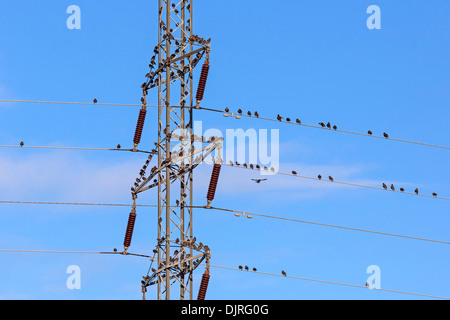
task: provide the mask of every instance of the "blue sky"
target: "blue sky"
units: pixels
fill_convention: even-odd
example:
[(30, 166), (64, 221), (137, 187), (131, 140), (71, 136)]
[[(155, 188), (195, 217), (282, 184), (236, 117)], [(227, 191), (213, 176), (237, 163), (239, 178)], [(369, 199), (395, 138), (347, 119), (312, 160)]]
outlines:
[[(273, 118), (278, 114), (312, 124), (329, 121), (346, 131), (388, 133), (391, 137), (448, 146), (450, 52), (449, 3), (444, 1), (297, 1), (228, 1), (221, 5), (216, 1), (196, 0), (194, 32), (204, 38), (212, 37), (211, 68), (203, 104), (217, 109), (256, 110), (262, 115)], [(21, 1), (3, 0), (0, 5), (0, 98), (7, 99), (68, 101), (126, 103), (140, 103), (141, 86), (157, 37), (157, 1)], [(445, 245), (259, 218), (239, 219), (227, 214), (197, 210), (194, 219), (195, 236), (212, 249), (212, 264), (234, 267), (246, 265), (277, 274), (283, 269), (290, 275), (354, 284), (365, 284), (368, 265), (380, 266), (382, 288), (449, 297), (448, 249)], [(278, 176), (269, 177), (268, 183), (257, 185), (251, 181), (258, 173), (231, 168), (223, 168), (214, 205), (218, 207), (447, 241), (450, 219), (447, 201)], [(339, 180), (378, 186), (383, 182), (449, 197), (448, 150), (250, 119), (226, 119), (216, 113), (196, 112), (195, 119), (203, 121), (203, 129), (280, 129), (280, 171), (300, 170), (307, 175), (330, 175)], [(0, 153), (0, 200), (128, 203), (130, 187), (145, 159), (145, 155), (119, 152), (67, 151), (1, 148)], [(0, 253), (0, 299), (140, 299), (140, 276), (147, 274), (148, 260), (118, 256)], [(0, 145), (16, 145), (22, 140), (28, 145), (99, 147), (131, 146), (139, 108), (129, 107), (46, 105), (15, 103), (0, 103)], [(129, 209), (123, 208), (49, 206), (0, 204), (0, 249), (103, 251), (121, 248)], [(207, 299), (417, 299), (411, 296), (223, 270), (213, 269)], [(149, 253), (154, 248), (156, 236), (156, 209), (140, 209), (132, 244), (133, 252)], [(202, 165), (195, 178), (195, 204), (204, 205), (211, 166)], [(141, 146), (151, 148), (155, 139), (156, 113), (153, 109), (148, 115)], [(66, 289), (67, 266), (80, 265), (82, 276), (82, 290)], [(67, 6), (74, 4), (81, 8), (82, 30), (67, 30)], [(381, 8), (381, 30), (368, 30), (366, 8), (374, 3)], [(139, 203), (156, 204), (156, 194), (152, 190), (140, 197)], [(155, 93), (150, 94), (150, 104), (156, 104)], [(156, 297), (154, 289), (149, 289), (148, 298)], [(196, 289), (202, 270), (196, 273)]]

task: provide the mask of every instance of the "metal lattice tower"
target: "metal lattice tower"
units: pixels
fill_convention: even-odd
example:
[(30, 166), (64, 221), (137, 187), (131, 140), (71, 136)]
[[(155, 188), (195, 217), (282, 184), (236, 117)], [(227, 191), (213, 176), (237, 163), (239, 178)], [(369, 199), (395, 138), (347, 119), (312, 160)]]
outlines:
[[(141, 177), (137, 179), (132, 194), (134, 205), (130, 218), (125, 241), (125, 253), (129, 246), (136, 216), (136, 200), (139, 193), (157, 187), (158, 191), (158, 213), (157, 244), (154, 252), (157, 257), (157, 267), (141, 281), (144, 295), (148, 286), (157, 285), (157, 299), (169, 299), (174, 295), (173, 291), (178, 287), (179, 298), (190, 300), (194, 298), (193, 285), (193, 272), (206, 258), (207, 266), (206, 278), (209, 279), (209, 264), (210, 252), (209, 247), (197, 242), (193, 232), (193, 170), (214, 150), (219, 150), (219, 159), (223, 140), (213, 138), (206, 141), (204, 137), (198, 137), (193, 135), (193, 113), (202, 99), (209, 64), (210, 40), (205, 40), (193, 34), (193, 0), (159, 0), (158, 21), (159, 25), (158, 42), (154, 49), (154, 55), (151, 59), (150, 72), (146, 75), (147, 79), (143, 84), (142, 108), (140, 112), (134, 141), (135, 149), (139, 144), (145, 117), (148, 91), (157, 91), (158, 109), (158, 139), (141, 172)], [(206, 54), (206, 59), (203, 66), (196, 97), (194, 97), (193, 70)], [(158, 155), (157, 166), (153, 167), (149, 176), (145, 178), (145, 172), (154, 155)], [(194, 143), (206, 143), (209, 145), (196, 149)], [(204, 297), (204, 291), (199, 296)]]

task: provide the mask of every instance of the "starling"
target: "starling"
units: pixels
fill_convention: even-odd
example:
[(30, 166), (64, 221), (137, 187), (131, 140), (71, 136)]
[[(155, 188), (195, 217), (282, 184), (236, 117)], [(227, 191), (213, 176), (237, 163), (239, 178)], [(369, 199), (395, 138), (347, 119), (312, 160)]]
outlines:
[(253, 114), (257, 117), (259, 117), (259, 116), (258, 112), (256, 112)]
[(333, 127), (334, 130), (337, 130), (337, 126), (335, 124)]
[(252, 179), (252, 181), (254, 181), (258, 184), (262, 182), (262, 181), (266, 181), (268, 179)]
[(367, 281), (365, 284), (366, 287), (369, 287), (369, 283)]
[(372, 131), (369, 130), (368, 133), (368, 135), (372, 135)]
[(287, 276), (286, 272), (283, 270), (281, 272), (283, 276)]
[(294, 175), (297, 175), (297, 172), (296, 171), (292, 171), (293, 176)]
[(239, 266), (239, 270), (242, 270), (243, 267), (240, 265)]
[(94, 98), (93, 103), (97, 103), (97, 99), (95, 99)]
[(238, 167), (240, 164), (240, 163), (236, 161), (235, 163)]
[(335, 180), (330, 176), (329, 175), (329, 180), (332, 182)]
[(277, 116), (277, 120), (280, 121), (282, 121), (282, 117), (278, 114)]
[(119, 143), (117, 146), (117, 149), (120, 149), (121, 147), (121, 145)]
[(382, 185), (385, 190), (387, 190), (387, 187), (385, 183), (382, 184), (384, 185)]
[(245, 270), (248, 271), (249, 269), (249, 267), (247, 266), (245, 266)]
[(21, 148), (22, 146), (23, 148), (24, 143), (22, 140), (20, 143)]
[(415, 192), (418, 196), (419, 192), (418, 187), (417, 189), (416, 187)]
[(392, 191), (395, 191), (395, 188), (393, 184), (391, 184), (391, 187), (390, 187)]
[(299, 124), (301, 124), (301, 121), (298, 119), (296, 119), (296, 123)]
[(290, 118), (286, 118), (286, 121), (289, 122), (292, 120)]
[(117, 248), (114, 248), (113, 251), (116, 252), (117, 252)]
[(260, 166), (258, 165), (255, 166), (257, 167), (255, 168), (260, 169)]
[(320, 181), (322, 178), (322, 177), (319, 173), (318, 178)]
[(238, 109), (238, 113), (241, 114), (242, 114), (242, 110), (240, 109)]
[(437, 193), (435, 193), (431, 194), (435, 197), (437, 197)]
[(326, 126), (330, 129), (331, 127), (331, 125), (329, 121)]
[(229, 112), (229, 108), (227, 106), (225, 109), (225, 112), (229, 113), (227, 112)]
[(383, 133), (383, 135), (386, 139), (390, 137), (389, 136), (387, 133)]
[(400, 188), (400, 191), (403, 192), (406, 190), (404, 188)]
[(253, 164), (251, 164), (248, 166), (252, 169), (254, 169), (254, 168)]
[(325, 127), (325, 124), (322, 122), (318, 124), (322, 127)]
[(253, 268), (253, 271), (256, 272), (258, 270), (255, 268)]
[(252, 116), (252, 115), (251, 111), (249, 111), (246, 113), (250, 116)]

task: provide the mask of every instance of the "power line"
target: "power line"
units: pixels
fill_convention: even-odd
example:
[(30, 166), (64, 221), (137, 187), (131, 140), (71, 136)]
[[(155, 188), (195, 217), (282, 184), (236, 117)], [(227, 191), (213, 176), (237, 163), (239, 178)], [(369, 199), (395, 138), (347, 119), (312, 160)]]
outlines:
[(361, 232), (369, 233), (388, 236), (405, 238), (410, 239), (437, 243), (446, 244), (450, 244), (450, 242), (438, 240), (423, 238), (391, 233), (370, 230), (336, 225), (322, 223), (310, 221), (294, 219), (262, 214), (240, 211), (228, 209), (211, 207), (211, 209), (233, 213), (239, 214), (246, 215), (251, 217), (256, 216), (267, 218), (275, 219), (293, 222), (308, 224), (329, 227)]
[(112, 148), (99, 148), (77, 147), (67, 147), (45, 146), (24, 146), (16, 145), (18, 146), (12, 145), (0, 145), (0, 148), (22, 148), (43, 149), (53, 149), (74, 150), (81, 150), (102, 151), (123, 151), (130, 152), (147, 153), (153, 153), (149, 151), (140, 150)]
[[(0, 249), (0, 252), (21, 253), (41, 253), (64, 254), (92, 254), (132, 256), (147, 258), (153, 262), (157, 260), (152, 256), (142, 254), (128, 253), (124, 254), (120, 252), (110, 252), (88, 251), (67, 251), (45, 250), (29, 250), (7, 249)], [(265, 275), (281, 277), (293, 279), (297, 279), (306, 281), (317, 282), (326, 284), (330, 284), (360, 288), (369, 289), (369, 287), (365, 286), (345, 283), (332, 281), (309, 278), (287, 275), (278, 274), (266, 272), (256, 271), (245, 271), (245, 272), (258, 274)], [(425, 297), (437, 299), (441, 299), (450, 300), (450, 298), (432, 295), (403, 291), (389, 289), (375, 288), (371, 288), (374, 290), (395, 293), (405, 294)], [(230, 270), (244, 272), (237, 268), (215, 265), (210, 265), (210, 267)]]
[[(403, 238), (415, 240), (431, 242), (450, 245), (450, 242), (432, 239), (411, 236), (364, 229), (316, 222), (282, 217), (248, 212), (222, 208), (212, 207), (208, 208), (204, 206), (188, 206), (191, 208), (214, 210), (253, 217), (253, 216), (257, 216), (265, 218), (275, 219), (299, 223), (321, 226), (341, 229), (368, 233)], [(1, 200), (0, 204), (30, 204), (53, 205), (64, 205), (87, 206), (105, 206), (128, 207), (132, 207), (132, 204), (92, 203), (61, 202), (44, 202), (22, 201), (9, 201)], [(136, 203), (136, 207), (158, 207), (158, 205), (144, 204), (140, 205)]]
[[(274, 174), (289, 176), (300, 178), (313, 180), (332, 183), (347, 185), (351, 186), (367, 188), (380, 190), (392, 192), (417, 196), (427, 197), (445, 200), (450, 200), (450, 198), (446, 197), (437, 196), (417, 193), (405, 191), (397, 190), (386, 190), (385, 188), (365, 185), (355, 183), (340, 181), (333, 179), (333, 180), (315, 177), (306, 176), (297, 174), (293, 174), (280, 172), (271, 172)], [(271, 171), (256, 168), (246, 167), (241, 166), (237, 165), (233, 165), (224, 163), (222, 165), (230, 167), (234, 167), (244, 169), (252, 170), (262, 172), (269, 172)]]
[[(238, 113), (228, 112), (213, 108), (207, 108), (199, 106), (191, 107), (191, 108), (219, 113), (220, 113), (227, 117), (233, 117), (239, 119), (243, 117), (276, 122), (280, 123), (293, 125), (314, 128), (324, 130), (356, 135), (387, 140), (432, 147), (450, 150), (450, 147), (439, 145), (414, 141), (389, 137), (387, 138), (384, 136), (357, 132), (346, 130), (329, 128), (316, 125), (286, 121), (287, 120), (280, 120), (264, 117)], [(13, 102), (24, 103), (57, 104), (80, 105), (116, 106), (142, 107), (142, 104), (125, 104), (111, 103), (77, 102), (49, 101), (25, 100), (20, 100), (2, 99), (0, 102)], [(152, 107), (157, 108), (157, 105), (146, 105), (146, 107)], [(171, 108), (182, 108), (179, 106), (171, 106)], [(187, 105), (183, 108), (189, 108)]]
[[(251, 274), (252, 273), (289, 278), (322, 283), (346, 286), (359, 288), (370, 289), (370, 288), (366, 286), (344, 283), (331, 281), (315, 279), (296, 276), (285, 275), (265, 272), (255, 271), (242, 271), (237, 268), (228, 267), (215, 265), (210, 265), (211, 267), (231, 270), (238, 271)], [(431, 298), (438, 299), (450, 300), (450, 298), (437, 296), (433, 295), (423, 294), (411, 292), (395, 290), (378, 288), (372, 288), (373, 290), (404, 294), (419, 296)]]
[(46, 250), (28, 250), (8, 249), (0, 249), (0, 252), (22, 253), (53, 253), (74, 254), (104, 254), (113, 255), (136, 256), (140, 257), (151, 258), (151, 257), (147, 255), (131, 253), (127, 252), (128, 253), (124, 254), (121, 252), (109, 252), (87, 251), (68, 251)]

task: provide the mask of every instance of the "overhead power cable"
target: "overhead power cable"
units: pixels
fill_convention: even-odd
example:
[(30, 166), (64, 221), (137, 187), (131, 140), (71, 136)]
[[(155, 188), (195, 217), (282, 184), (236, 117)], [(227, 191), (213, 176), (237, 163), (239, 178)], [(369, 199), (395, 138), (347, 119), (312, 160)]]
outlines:
[[(268, 218), (300, 223), (321, 226), (348, 230), (394, 237), (397, 237), (415, 240), (431, 242), (450, 245), (450, 242), (438, 240), (412, 236), (390, 233), (357, 228), (343, 226), (296, 219), (275, 216), (248, 212), (222, 208), (202, 206), (184, 206), (184, 207), (213, 210), (246, 216), (250, 218), (258, 216), (264, 218)], [(22, 201), (10, 201), (0, 200), (0, 204), (30, 204), (53, 205), (65, 205), (88, 206), (105, 206), (128, 207), (132, 207), (132, 204), (123, 204), (101, 203), (86, 203), (64, 202), (44, 202)], [(136, 207), (158, 207), (158, 205), (144, 204), (136, 204)]]
[[(231, 270), (238, 271), (250, 274), (253, 273), (265, 275), (281, 277), (308, 281), (324, 283), (325, 284), (331, 284), (359, 288), (370, 289), (370, 287), (361, 285), (350, 284), (346, 283), (338, 282), (323, 280), (294, 276), (278, 274), (265, 272), (255, 271), (242, 271), (238, 268), (228, 267), (216, 265), (210, 265), (211, 267)], [(433, 295), (424, 294), (404, 291), (395, 290), (379, 288), (372, 288), (372, 290), (403, 294), (418, 296), (426, 297), (436, 299), (450, 300), (450, 298)]]
[[(285, 278), (302, 280), (307, 281), (317, 282), (325, 284), (330, 284), (353, 287), (358, 288), (370, 289), (370, 287), (366, 286), (345, 283), (332, 281), (315, 279), (296, 276), (271, 273), (267, 272), (255, 271), (242, 271), (237, 268), (215, 265), (210, 265), (210, 267), (230, 270), (242, 272), (250, 274), (252, 273), (264, 275), (281, 277)], [(21, 253), (42, 253), (65, 254), (104, 254), (113, 255), (134, 256), (141, 257), (149, 259), (153, 262), (155, 261), (154, 257), (149, 255), (129, 253), (125, 254), (118, 252), (109, 252), (87, 251), (66, 251), (44, 250), (29, 250), (7, 249), (0, 249), (0, 252)], [(411, 295), (426, 297), (435, 299), (439, 299), (450, 300), (450, 298), (433, 295), (417, 293), (412, 292), (388, 289), (378, 288), (372, 288), (373, 290), (378, 291)]]
[[(299, 178), (307, 179), (325, 182), (353, 186), (380, 190), (397, 193), (406, 194), (417, 196), (427, 197), (445, 200), (450, 200), (450, 198), (431, 194), (432, 195), (418, 193), (399, 190), (396, 189), (394, 190), (387, 188), (372, 186), (365, 185), (354, 183), (335, 180), (327, 179), (324, 177), (318, 178), (320, 177), (313, 177), (301, 175), (297, 173), (296, 174), (292, 173), (272, 172), (272, 174), (291, 176)], [(222, 163), (223, 166), (234, 167), (244, 169), (257, 171), (262, 172), (270, 172), (269, 170), (259, 169), (254, 167), (252, 168), (249, 166), (234, 165)]]
[(22, 148), (43, 149), (52, 149), (73, 150), (81, 150), (102, 151), (125, 151), (130, 152), (147, 153), (152, 153), (151, 151), (137, 150), (130, 149), (114, 148), (100, 148), (78, 147), (69, 147), (47, 146), (35, 146), (5, 145), (0, 145), (0, 148)]
[[(197, 106), (190, 107), (184, 106), (185, 109), (190, 108), (220, 113), (227, 117), (231, 117), (239, 119), (243, 117), (276, 122), (293, 125), (314, 128), (331, 131), (363, 136), (400, 142), (425, 146), (450, 150), (450, 146), (445, 146), (408, 140), (395, 138), (384, 135), (377, 135), (370, 133), (363, 133), (340, 129), (338, 128), (334, 129), (331, 127), (316, 125), (306, 124), (300, 121), (289, 121), (258, 116), (251, 114), (236, 113), (212, 108), (208, 108)], [(87, 102), (74, 102), (52, 101), (21, 100), (2, 99), (0, 102), (32, 103), (49, 104), (87, 105), (112, 106), (142, 107), (142, 104), (127, 104), (109, 103)], [(157, 105), (146, 105), (146, 107), (160, 107)], [(171, 108), (181, 108), (181, 106), (171, 106)]]

